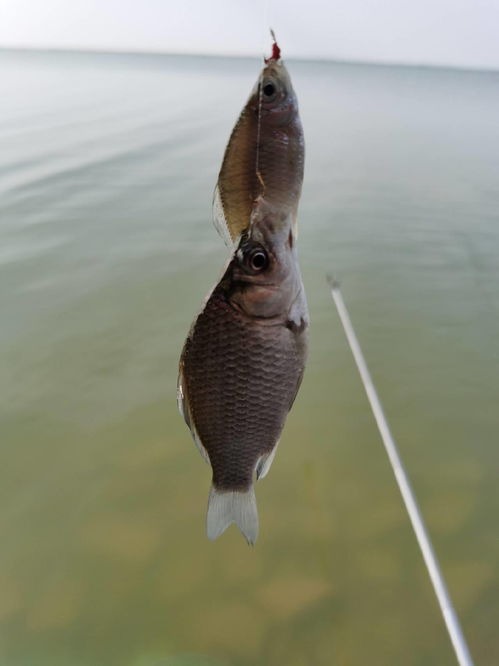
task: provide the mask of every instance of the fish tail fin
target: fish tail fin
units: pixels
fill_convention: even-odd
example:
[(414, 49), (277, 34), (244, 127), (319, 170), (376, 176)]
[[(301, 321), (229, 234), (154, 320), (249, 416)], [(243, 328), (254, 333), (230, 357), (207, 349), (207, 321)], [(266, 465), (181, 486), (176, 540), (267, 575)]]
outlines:
[(258, 534), (259, 522), (255, 494), (252, 483), (248, 490), (236, 491), (224, 491), (217, 489), (213, 484), (209, 494), (207, 518), (207, 535), (210, 540), (215, 540), (225, 531), (230, 524), (235, 523), (250, 545), (254, 545)]

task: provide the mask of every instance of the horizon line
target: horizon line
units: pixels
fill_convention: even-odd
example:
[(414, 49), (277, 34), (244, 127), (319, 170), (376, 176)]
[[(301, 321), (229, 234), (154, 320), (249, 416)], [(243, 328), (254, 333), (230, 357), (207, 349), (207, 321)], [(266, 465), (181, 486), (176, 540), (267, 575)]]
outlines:
[[(176, 57), (199, 57), (252, 60), (260, 60), (261, 56), (241, 54), (166, 51), (131, 49), (98, 48), (90, 47), (42, 46), (4, 45), (0, 44), (0, 51), (63, 53), (73, 53), (94, 55), (115, 56), (131, 55), (135, 56)], [(389, 67), (395, 67), (421, 69), (438, 69), (453, 70), (474, 73), (499, 73), (499, 67), (434, 63), (426, 63), (394, 61), (345, 59), (332, 57), (308, 56), (293, 56), (284, 60), (303, 62), (329, 63), (334, 64), (360, 66)]]

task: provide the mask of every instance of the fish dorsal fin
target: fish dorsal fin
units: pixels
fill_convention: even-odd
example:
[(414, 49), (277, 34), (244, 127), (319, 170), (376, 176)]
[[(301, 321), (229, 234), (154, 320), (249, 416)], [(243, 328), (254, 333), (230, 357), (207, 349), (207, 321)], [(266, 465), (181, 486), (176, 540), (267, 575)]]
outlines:
[(279, 442), (277, 441), (273, 448), (268, 452), (260, 456), (255, 469), (256, 475), (257, 480), (263, 479), (267, 474), (271, 466), (275, 456), (277, 448)]
[(228, 222), (226, 218), (218, 184), (215, 188), (213, 199), (213, 220), (214, 226), (228, 248), (232, 250), (236, 248), (238, 243), (239, 238), (233, 239), (230, 232)]

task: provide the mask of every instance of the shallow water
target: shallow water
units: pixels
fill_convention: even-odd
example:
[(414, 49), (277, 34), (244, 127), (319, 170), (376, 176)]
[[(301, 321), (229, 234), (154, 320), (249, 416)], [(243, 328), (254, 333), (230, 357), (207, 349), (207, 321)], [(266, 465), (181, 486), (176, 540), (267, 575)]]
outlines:
[(304, 664), (443, 666), (455, 663), (435, 601), (324, 279), (331, 270), (342, 276), (344, 295), (420, 502), (477, 663), (488, 666), (499, 663), (498, 619), (499, 305), (499, 74), (428, 69), (289, 62), (300, 103), (307, 144), (306, 175), (300, 213), (300, 256), (312, 317), (310, 360), (303, 386), (289, 419), (270, 475), (256, 487), (262, 528), (256, 548), (250, 549), (233, 527), (214, 544), (205, 540), (204, 521), (210, 475), (176, 410), (175, 391), (178, 358), (187, 329), (226, 261), (226, 251), (210, 222), (212, 191), (229, 131), (260, 69), (257, 61), (207, 58), (0, 51), (0, 383), (1, 399), (0, 500), (0, 664), (11, 666), (300, 666)]

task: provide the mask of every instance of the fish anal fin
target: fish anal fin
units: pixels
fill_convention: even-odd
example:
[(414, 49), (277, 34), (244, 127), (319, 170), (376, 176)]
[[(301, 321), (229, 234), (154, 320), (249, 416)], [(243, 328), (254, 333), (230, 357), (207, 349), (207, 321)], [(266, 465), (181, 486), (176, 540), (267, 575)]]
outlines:
[(202, 443), (196, 430), (195, 426), (192, 424), (190, 427), (192, 437), (196, 446), (204, 460), (208, 463), (210, 463), (209, 455), (206, 449)]
[(190, 418), (187, 406), (185, 393), (184, 388), (182, 364), (179, 369), (179, 373), (177, 383), (177, 403), (179, 411), (185, 422), (189, 428), (191, 427)]
[(233, 249), (236, 247), (238, 239), (233, 239), (228, 222), (226, 218), (219, 187), (218, 184), (215, 188), (213, 199), (213, 222), (216, 229), (228, 248)]
[(204, 447), (198, 434), (189, 409), (188, 398), (185, 387), (182, 364), (180, 365), (177, 389), (177, 402), (179, 410), (184, 419), (184, 420), (190, 431), (196, 446), (204, 460), (209, 463), (209, 456), (205, 447)]

